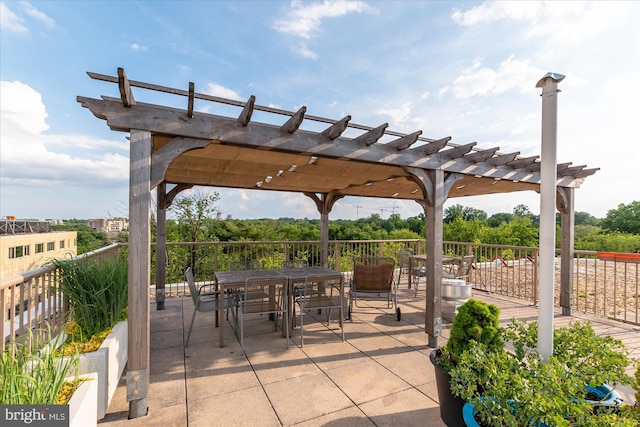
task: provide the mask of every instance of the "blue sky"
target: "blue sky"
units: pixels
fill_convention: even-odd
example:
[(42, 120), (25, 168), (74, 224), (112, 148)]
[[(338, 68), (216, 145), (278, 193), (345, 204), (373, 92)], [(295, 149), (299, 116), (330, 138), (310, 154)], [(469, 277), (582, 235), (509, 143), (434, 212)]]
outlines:
[[(409, 133), (420, 129), (427, 138), (451, 137), (458, 145), (476, 141), (481, 149), (500, 146), (502, 152), (519, 151), (522, 156), (540, 155), (540, 91), (534, 85), (548, 70), (568, 76), (560, 85), (557, 161), (602, 168), (576, 191), (576, 209), (603, 218), (608, 210), (640, 198), (640, 2), (541, 2), (295, 1), (289, 2), (153, 1), (1, 1), (0, 6), (0, 94), (1, 105), (0, 148), (0, 216), (15, 215), (21, 218), (88, 218), (127, 215), (128, 185), (128, 144), (124, 133), (113, 131), (76, 102), (76, 96), (119, 96), (114, 85), (89, 79), (87, 71), (113, 75), (122, 66), (130, 79), (184, 89), (193, 81), (196, 91), (241, 100), (255, 94), (257, 103), (294, 111), (305, 104), (308, 114), (336, 119), (351, 115), (353, 122), (374, 127), (388, 121), (390, 130)], [(221, 197), (218, 206), (224, 216), (239, 218), (319, 217), (314, 204), (302, 194), (216, 189)], [(422, 212), (414, 201), (344, 198), (335, 205), (330, 218), (354, 219), (376, 213), (386, 217), (393, 212), (407, 218)], [(504, 195), (450, 199), (444, 207), (459, 203), (492, 213), (511, 212), (516, 204), (527, 204), (534, 213), (539, 212), (539, 196), (529, 191)], [(137, 101), (166, 103), (173, 101), (134, 89)], [(211, 107), (195, 103), (200, 112)]]

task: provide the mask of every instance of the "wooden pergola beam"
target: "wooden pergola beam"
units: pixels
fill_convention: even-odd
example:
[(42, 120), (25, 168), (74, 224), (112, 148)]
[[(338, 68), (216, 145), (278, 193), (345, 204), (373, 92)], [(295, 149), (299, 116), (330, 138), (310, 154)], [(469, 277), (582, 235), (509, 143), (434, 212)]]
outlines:
[(237, 121), (243, 126), (247, 126), (251, 119), (252, 114), (254, 109), (255, 101), (255, 96), (251, 95), (245, 104), (240, 115), (239, 116)]
[(122, 103), (126, 107), (130, 107), (136, 104), (131, 88), (129, 81), (123, 68), (118, 68), (117, 72), (118, 74), (118, 85)]
[(418, 138), (422, 133), (421, 129), (411, 134), (406, 135), (397, 139), (386, 144), (388, 147), (397, 149), (399, 151), (405, 150), (415, 143), (418, 139)]
[(297, 131), (302, 123), (307, 109), (306, 106), (302, 106), (299, 110), (288, 119), (281, 127), (281, 131), (291, 134)]
[(333, 141), (337, 138), (342, 135), (343, 132), (347, 129), (349, 121), (350, 121), (352, 116), (348, 115), (332, 125), (319, 134), (324, 136)]
[(384, 123), (376, 128), (372, 129), (361, 135), (353, 139), (354, 142), (358, 144), (363, 144), (369, 146), (374, 144), (383, 136), (385, 131), (388, 126), (388, 123)]
[(450, 136), (443, 138), (438, 140), (432, 141), (427, 144), (411, 149), (419, 152), (423, 156), (428, 156), (432, 154), (436, 153), (446, 146), (447, 144), (452, 138)]
[(499, 147), (493, 147), (495, 148), (481, 150), (470, 153), (464, 156), (464, 158), (472, 162), (483, 162), (491, 158), (499, 149)]

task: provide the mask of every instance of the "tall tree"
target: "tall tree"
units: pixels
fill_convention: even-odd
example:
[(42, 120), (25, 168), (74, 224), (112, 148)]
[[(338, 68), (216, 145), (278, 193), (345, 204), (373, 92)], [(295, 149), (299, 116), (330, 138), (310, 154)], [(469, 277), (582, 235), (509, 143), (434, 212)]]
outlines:
[[(213, 217), (218, 210), (215, 205), (219, 198), (219, 192), (207, 193), (200, 190), (195, 190), (184, 194), (175, 199), (169, 209), (172, 212), (176, 215), (178, 222), (178, 227), (184, 234), (185, 241), (196, 242), (206, 237), (206, 220)], [(196, 262), (196, 246), (191, 246), (189, 265), (193, 268)]]
[(617, 209), (608, 210), (606, 217), (602, 221), (602, 228), (606, 230), (635, 234), (640, 234), (640, 201), (634, 201), (628, 204), (620, 204)]

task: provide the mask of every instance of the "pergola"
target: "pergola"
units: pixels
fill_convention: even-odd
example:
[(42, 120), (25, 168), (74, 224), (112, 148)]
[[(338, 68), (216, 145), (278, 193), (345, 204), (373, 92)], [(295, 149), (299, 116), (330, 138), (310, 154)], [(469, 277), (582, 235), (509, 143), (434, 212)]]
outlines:
[[(304, 193), (315, 202), (321, 218), (321, 262), (327, 267), (329, 214), (336, 201), (346, 196), (415, 200), (423, 208), (426, 220), (426, 280), (425, 331), (429, 336), (429, 345), (435, 347), (442, 330), (439, 284), (441, 280), (443, 204), (448, 198), (530, 190), (540, 192), (541, 165), (538, 156), (521, 157), (519, 152), (499, 153), (499, 147), (478, 150), (475, 142), (461, 145), (450, 143), (450, 137), (432, 139), (421, 136), (422, 131), (406, 134), (390, 131), (386, 123), (376, 127), (353, 124), (350, 116), (335, 120), (307, 115), (305, 106), (294, 112), (257, 105), (253, 95), (245, 103), (195, 92), (193, 82), (186, 91), (127, 79), (124, 69), (118, 69), (117, 77), (88, 73), (91, 78), (118, 84), (120, 97), (77, 98), (78, 102), (116, 131), (128, 132), (130, 136), (129, 261), (129, 355), (127, 377), (127, 396), (130, 419), (145, 415), (150, 363), (150, 340), (149, 317), (151, 191), (157, 188), (157, 309), (164, 307), (164, 258), (166, 209), (180, 191), (196, 186), (206, 186)], [(585, 178), (599, 170), (562, 163), (557, 165), (556, 206), (562, 215), (561, 305), (565, 314), (570, 314), (574, 224), (574, 189), (579, 187)], [(183, 108), (137, 103), (133, 96), (132, 87), (181, 96)], [(196, 98), (238, 112), (233, 116), (221, 116), (193, 111)], [(269, 122), (252, 121), (253, 112), (260, 112)], [(303, 124), (315, 130), (302, 128)]]

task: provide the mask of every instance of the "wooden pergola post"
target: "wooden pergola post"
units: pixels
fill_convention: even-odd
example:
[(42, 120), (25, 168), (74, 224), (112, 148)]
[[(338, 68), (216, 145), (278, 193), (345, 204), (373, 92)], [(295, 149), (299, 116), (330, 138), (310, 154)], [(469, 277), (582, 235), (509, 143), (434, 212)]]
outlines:
[(561, 213), (561, 273), (560, 304), (563, 315), (571, 316), (573, 300), (573, 278), (574, 264), (573, 266), (574, 252), (575, 214), (575, 190), (572, 188), (557, 188), (557, 204), (558, 209)]
[(303, 194), (312, 199), (314, 202), (321, 216), (320, 231), (321, 234), (320, 239), (321, 253), (320, 255), (321, 265), (326, 268), (328, 267), (328, 218), (334, 204), (338, 200), (345, 196), (334, 192), (326, 193), (318, 195), (314, 193), (304, 192)]
[(166, 184), (164, 181), (157, 186), (157, 197), (156, 250), (156, 310), (165, 310), (165, 293), (166, 271), (166, 211), (167, 207), (166, 200)]
[(431, 170), (427, 172), (429, 192), (432, 197), (424, 206), (425, 211), (426, 231), (425, 254), (429, 262), (426, 263), (426, 292), (425, 315), (425, 332), (429, 335), (428, 344), (431, 348), (436, 348), (438, 344), (438, 337), (442, 335), (441, 294), (442, 237), (443, 205), (446, 198), (444, 191), (444, 170)]
[(148, 408), (146, 400), (149, 382), (150, 350), (150, 300), (149, 295), (150, 283), (150, 228), (151, 194), (150, 182), (151, 176), (151, 161), (152, 139), (151, 132), (132, 129), (130, 143), (129, 231), (128, 274), (128, 356), (126, 386), (129, 409), (129, 418), (136, 418), (147, 414)]

